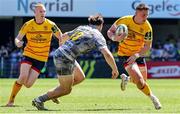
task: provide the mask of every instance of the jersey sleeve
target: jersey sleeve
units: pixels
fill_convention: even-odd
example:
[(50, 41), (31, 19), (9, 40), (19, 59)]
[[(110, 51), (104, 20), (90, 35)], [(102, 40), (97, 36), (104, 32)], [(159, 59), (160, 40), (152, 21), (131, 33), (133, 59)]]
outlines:
[(28, 29), (28, 23), (26, 22), (21, 28), (19, 32), (20, 34), (25, 35), (27, 33)]
[(51, 29), (54, 34), (57, 34), (58, 32), (63, 33), (61, 31), (55, 23), (52, 23), (52, 28)]
[(96, 39), (96, 45), (98, 49), (99, 50), (104, 49), (102, 48), (107, 47), (106, 41), (103, 35), (101, 34), (99, 34)]
[(148, 23), (148, 27), (149, 26), (144, 38), (145, 38), (145, 41), (152, 41), (153, 39), (153, 33), (151, 25)]

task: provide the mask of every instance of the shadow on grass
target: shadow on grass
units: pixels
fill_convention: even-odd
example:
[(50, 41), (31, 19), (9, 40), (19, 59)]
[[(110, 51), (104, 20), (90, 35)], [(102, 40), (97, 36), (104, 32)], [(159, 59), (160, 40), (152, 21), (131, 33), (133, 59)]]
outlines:
[(36, 111), (34, 112), (41, 111), (63, 111), (59, 109), (55, 110), (47, 109), (49, 110), (42, 110), (32, 109), (28, 109), (25, 111)]
[(38, 110), (36, 109), (32, 110), (34, 109), (30, 110), (25, 110), (28, 111), (64, 111), (62, 112), (67, 111), (69, 112), (74, 111), (80, 111), (78, 112), (85, 111), (122, 111), (129, 110), (133, 110), (135, 109), (125, 108), (110, 108), (102, 109), (104, 108), (100, 109), (80, 109), (68, 110), (70, 109), (66, 110), (56, 109), (55, 110), (51, 109), (45, 110)]
[(102, 109), (98, 108), (100, 109), (96, 108), (98, 109), (85, 109), (75, 110), (78, 111), (119, 111), (128, 110), (132, 110), (127, 108), (126, 109), (124, 108), (105, 108), (107, 109), (101, 108)]
[(24, 106), (16, 105), (11, 106), (1, 105), (0, 107), (5, 107), (9, 108), (18, 107), (22, 107)]

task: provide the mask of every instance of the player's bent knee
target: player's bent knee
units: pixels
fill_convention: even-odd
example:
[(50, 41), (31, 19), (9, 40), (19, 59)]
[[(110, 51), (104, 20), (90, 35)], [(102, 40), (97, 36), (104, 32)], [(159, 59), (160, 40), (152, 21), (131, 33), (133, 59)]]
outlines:
[(24, 85), (26, 88), (30, 88), (32, 86), (30, 85), (25, 85), (24, 83)]
[(85, 80), (85, 77), (81, 77), (80, 80), (83, 81)]
[(85, 77), (81, 77), (74, 79), (74, 83), (79, 83), (83, 81), (84, 79), (85, 81)]
[(24, 87), (28, 88), (32, 87), (32, 84), (27, 83), (23, 85), (26, 86)]
[(17, 81), (19, 84), (24, 84), (26, 82), (26, 78), (22, 77), (20, 78), (18, 78)]

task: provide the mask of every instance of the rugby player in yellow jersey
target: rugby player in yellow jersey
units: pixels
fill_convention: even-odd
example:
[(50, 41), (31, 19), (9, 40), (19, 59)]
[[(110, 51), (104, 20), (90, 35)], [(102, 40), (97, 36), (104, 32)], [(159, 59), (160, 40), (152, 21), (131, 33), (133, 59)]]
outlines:
[[(22, 40), (25, 35), (27, 39), (27, 43), (24, 49), (22, 62), (21, 63), (20, 69), (20, 73), (19, 77), (15, 82), (12, 88), (12, 91), (8, 102), (6, 106), (10, 107), (14, 106), (14, 101), (17, 94), (20, 90), (23, 84), (26, 88), (30, 88), (34, 83), (38, 77), (40, 73), (40, 71), (43, 67), (48, 58), (50, 46), (52, 35), (54, 35), (59, 39), (59, 43), (61, 46), (61, 41), (63, 41), (62, 36), (62, 34), (60, 30), (56, 25), (55, 23), (45, 18), (46, 10), (43, 4), (39, 3), (35, 5), (34, 15), (35, 13), (35, 18), (29, 21), (24, 24), (19, 32), (18, 36), (15, 39), (15, 43), (17, 47), (21, 47), (23, 46), (23, 42)], [(74, 85), (78, 84), (79, 83), (84, 80), (84, 76), (85, 77), (83, 72), (80, 68), (78, 62), (75, 68), (75, 74)], [(56, 101), (57, 103), (57, 99), (53, 99)]]
[(30, 88), (34, 83), (38, 77), (40, 73), (40, 71), (43, 67), (48, 58), (50, 46), (52, 35), (53, 34), (59, 39), (60, 39), (62, 34), (60, 30), (56, 25), (55, 23), (45, 18), (46, 10), (43, 4), (37, 3), (39, 4), (36, 4), (34, 12), (35, 17), (36, 18), (32, 19), (24, 24), (19, 32), (18, 36), (15, 38), (15, 42), (16, 46), (20, 48), (21, 47), (23, 46), (23, 42), (22, 40), (25, 35), (26, 35), (27, 41), (27, 43), (24, 49), (23, 56), (23, 60), (22, 58), (20, 69), (20, 73), (19, 77), (15, 82), (12, 88), (11, 96), (10, 97), (7, 105), (5, 106), (10, 106), (8, 107), (14, 106), (14, 100), (17, 94), (20, 90), (22, 86), (23, 85), (28, 88)]
[[(140, 90), (151, 99), (154, 105), (157, 110), (161, 108), (161, 104), (158, 99), (152, 92), (146, 81), (147, 77), (147, 69), (144, 56), (145, 56), (146, 52), (150, 50), (152, 43), (152, 29), (150, 24), (147, 19), (148, 15), (148, 12), (149, 8), (143, 2), (136, 7), (136, 10), (135, 15), (131, 16), (132, 15), (125, 16), (115, 21), (115, 22), (108, 31), (107, 33), (108, 37), (114, 41), (120, 42), (119, 43), (118, 49), (118, 53), (120, 64), (120, 66), (123, 68), (120, 72), (122, 79), (121, 85), (121, 89), (124, 90), (127, 83), (128, 78), (127, 75), (129, 74), (131, 80), (137, 87)], [(119, 35), (115, 35), (116, 27), (121, 24), (123, 24), (127, 25), (128, 29), (128, 35), (126, 38), (125, 32)]]

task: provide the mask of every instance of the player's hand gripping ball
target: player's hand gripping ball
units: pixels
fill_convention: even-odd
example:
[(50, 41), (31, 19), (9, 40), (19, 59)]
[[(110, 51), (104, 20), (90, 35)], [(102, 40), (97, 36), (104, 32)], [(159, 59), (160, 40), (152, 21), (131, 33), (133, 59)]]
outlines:
[(121, 24), (117, 26), (115, 33), (117, 35), (119, 35), (123, 33), (125, 34), (125, 39), (128, 35), (128, 28), (125, 24)]

